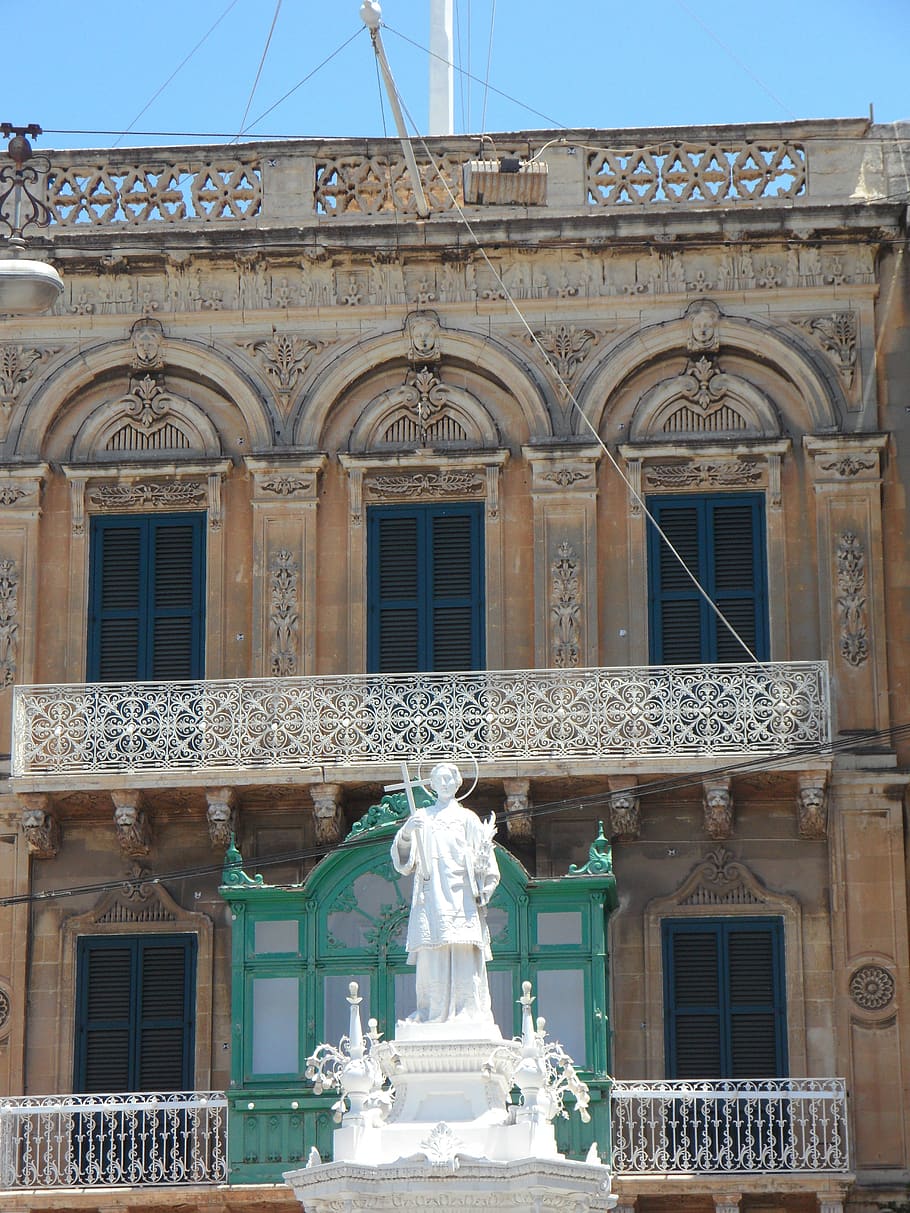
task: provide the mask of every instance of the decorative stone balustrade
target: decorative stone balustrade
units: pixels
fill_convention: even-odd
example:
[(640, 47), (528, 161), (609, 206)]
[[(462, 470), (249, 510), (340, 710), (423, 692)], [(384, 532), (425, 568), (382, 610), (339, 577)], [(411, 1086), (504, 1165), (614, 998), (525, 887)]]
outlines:
[(0, 1190), (72, 1187), (118, 1187), (146, 1185), (186, 1185), (226, 1183), (228, 1178), (227, 1127), (227, 1102), (223, 1093), (149, 1093), (118, 1095), (76, 1095), (0, 1098)]
[(78, 684), (16, 687), (14, 692), (12, 770), (14, 777), (217, 771), (313, 767), (388, 766), (414, 757), (475, 757), (481, 764), (653, 758), (673, 759), (814, 752), (830, 740), (829, 692), (826, 662), (495, 671), (452, 674), (362, 675), (114, 684)]
[(845, 1173), (849, 1168), (846, 1093), (843, 1079), (793, 1079), (740, 1081), (724, 1080), (690, 1081), (614, 1082), (612, 1089), (612, 1158), (615, 1175), (663, 1174), (684, 1172), (707, 1174)]

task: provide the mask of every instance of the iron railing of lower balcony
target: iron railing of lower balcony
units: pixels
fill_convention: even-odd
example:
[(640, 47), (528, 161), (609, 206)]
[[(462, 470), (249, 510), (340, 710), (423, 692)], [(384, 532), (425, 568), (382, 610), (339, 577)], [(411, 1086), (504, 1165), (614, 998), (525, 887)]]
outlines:
[(722, 1080), (694, 1081), (614, 1082), (612, 1090), (612, 1161), (616, 1174), (676, 1173), (680, 1172), (740, 1174), (846, 1172), (849, 1168), (845, 1081), (840, 1079), (793, 1079), (745, 1081)]
[(475, 756), (479, 762), (778, 754), (815, 749), (829, 741), (829, 694), (826, 662), (496, 671), (163, 682), (22, 686), (15, 688), (12, 765), (13, 775), (128, 772), (146, 769), (211, 770), (391, 763), (415, 756)]
[(0, 1189), (98, 1186), (173, 1185), (226, 1183), (228, 1178), (227, 1149), (227, 1102), (223, 1093), (145, 1093), (121, 1095), (76, 1095), (0, 1098)]

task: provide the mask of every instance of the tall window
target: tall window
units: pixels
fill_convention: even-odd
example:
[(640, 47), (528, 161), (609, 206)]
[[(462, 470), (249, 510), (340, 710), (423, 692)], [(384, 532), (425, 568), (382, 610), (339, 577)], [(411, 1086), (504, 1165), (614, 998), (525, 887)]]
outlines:
[(783, 926), (780, 919), (733, 918), (696, 920), (665, 920), (663, 924), (665, 1025), (667, 1077), (685, 1079), (738, 1078), (767, 1078), (787, 1075), (786, 1023), (783, 957)]
[(204, 676), (204, 593), (205, 517), (204, 513), (155, 516), (102, 517), (92, 518), (87, 676), (90, 681), (175, 680)]
[(196, 940), (194, 935), (81, 937), (78, 941), (76, 998), (77, 1012), (74, 1087), (76, 1092), (180, 1091), (193, 1089)]
[(443, 505), (372, 507), (368, 516), (368, 668), (374, 672), (393, 672), (463, 670), (482, 668), (485, 663), (483, 573), (483, 507), (478, 503)]
[[(649, 498), (648, 507), (669, 540), (711, 600), (760, 661), (769, 658), (765, 528), (763, 496), (756, 494), (720, 494)], [(649, 524), (648, 545), (650, 645), (652, 662), (659, 664), (750, 661), (749, 653), (717, 616), (654, 527)]]

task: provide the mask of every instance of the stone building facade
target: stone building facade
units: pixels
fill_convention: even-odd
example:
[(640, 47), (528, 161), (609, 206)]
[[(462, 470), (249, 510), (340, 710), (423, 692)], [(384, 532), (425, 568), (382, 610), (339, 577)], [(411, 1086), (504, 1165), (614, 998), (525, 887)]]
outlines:
[[(0, 1083), (9, 1125), (24, 1101), (91, 1090), (91, 976), (121, 937), (154, 976), (155, 940), (191, 939), (191, 1054), (174, 1089), (224, 1093), (232, 1080), (231, 917), (217, 888), (232, 831), (249, 870), (278, 885), (299, 883), (382, 795), (402, 749), (479, 755), (475, 808), (502, 814), (501, 841), (536, 878), (553, 879), (584, 863), (601, 819), (611, 841), (620, 902), (609, 927), (612, 1074), (630, 1084), (693, 1081), (685, 1049), (721, 1050), (705, 1079), (846, 1079), (848, 1154), (799, 1162), (793, 1127), (788, 1166), (659, 1166), (641, 1156), (618, 1164), (614, 1188), (629, 1208), (865, 1209), (906, 1200), (910, 1173), (910, 1045), (905, 802), (908, 750), (907, 376), (906, 130), (836, 121), (739, 128), (521, 133), (497, 138), (495, 169), (518, 202), (465, 199), (463, 168), (478, 152), (469, 138), (434, 139), (419, 155), (432, 214), (421, 222), (398, 145), (364, 140), (53, 154), (43, 186), (54, 222), (36, 243), (62, 272), (66, 296), (50, 316), (0, 320), (0, 727), (12, 740), (0, 798)], [(0, 1162), (15, 1209), (170, 1207), (174, 1197), (142, 1177), (129, 1189), (63, 1185), (46, 1170), (25, 1181), (19, 1137)], [(669, 966), (699, 980), (685, 949), (708, 940), (722, 986), (692, 1042)], [(181, 1197), (198, 1209), (295, 1208), (281, 1182), (222, 1185), (204, 1179)], [(757, 931), (774, 996), (735, 992), (763, 960), (736, 960), (727, 934)], [(747, 1008), (776, 1022), (776, 1057), (737, 1052), (737, 1021), (750, 1041), (765, 1029), (735, 1016)], [(648, 517), (659, 523), (736, 631), (731, 634), (681, 571)]]

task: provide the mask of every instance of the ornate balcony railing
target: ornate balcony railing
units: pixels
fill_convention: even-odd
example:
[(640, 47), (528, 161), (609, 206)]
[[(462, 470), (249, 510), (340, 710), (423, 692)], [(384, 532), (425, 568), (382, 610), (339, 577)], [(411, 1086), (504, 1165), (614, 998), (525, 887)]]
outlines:
[(451, 674), (359, 675), (155, 683), (22, 686), (15, 688), (12, 763), (13, 776), (179, 770), (209, 771), (389, 764), (415, 756), (474, 756), (481, 763), (523, 760), (593, 760), (782, 754), (816, 750), (830, 739), (827, 663), (797, 663), (496, 671)]
[(691, 1081), (615, 1082), (612, 1089), (612, 1157), (615, 1174), (675, 1173), (679, 1172), (744, 1174), (846, 1172), (849, 1168), (845, 1081), (841, 1080), (796, 1078), (783, 1080), (736, 1081), (726, 1080)]
[(122, 1095), (72, 1095), (0, 1099), (0, 1190), (69, 1187), (211, 1184), (228, 1182), (227, 1103), (224, 1093), (141, 1093)]

